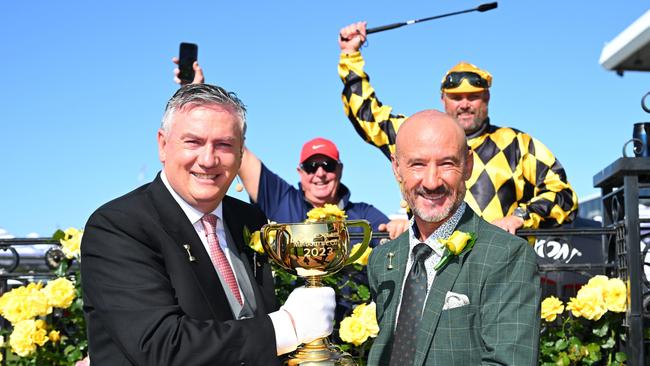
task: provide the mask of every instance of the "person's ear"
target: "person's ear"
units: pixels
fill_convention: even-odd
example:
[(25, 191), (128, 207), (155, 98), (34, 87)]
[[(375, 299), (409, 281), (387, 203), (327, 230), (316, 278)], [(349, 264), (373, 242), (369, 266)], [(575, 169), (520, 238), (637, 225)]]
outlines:
[(161, 129), (160, 128), (157, 135), (158, 147), (159, 160), (164, 164), (166, 157), (165, 147), (166, 145), (166, 136), (165, 132)]
[(472, 174), (474, 161), (473, 157), (474, 157), (473, 151), (468, 147), (467, 153), (466, 154), (465, 163), (464, 180), (466, 181), (470, 179)]

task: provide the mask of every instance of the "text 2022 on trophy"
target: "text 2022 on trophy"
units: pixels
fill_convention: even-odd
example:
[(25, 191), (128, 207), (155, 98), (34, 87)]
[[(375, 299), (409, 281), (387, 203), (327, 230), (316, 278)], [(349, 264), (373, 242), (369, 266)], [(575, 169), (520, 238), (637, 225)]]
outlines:
[[(346, 265), (352, 263), (365, 252), (370, 241), (372, 232), (369, 223), (365, 220), (337, 220), (331, 221), (323, 220), (315, 222), (279, 224), (269, 224), (264, 226), (260, 233), (261, 242), (266, 252), (275, 263), (287, 271), (305, 279), (308, 287), (321, 287), (321, 277), (336, 273)], [(288, 366), (309, 365), (355, 365), (350, 355), (342, 352), (335, 346), (331, 345), (326, 338), (321, 338), (299, 347), (297, 351), (292, 354), (286, 362)], [(363, 231), (363, 241), (354, 254), (350, 255), (351, 244), (349, 236), (348, 227), (360, 227)]]

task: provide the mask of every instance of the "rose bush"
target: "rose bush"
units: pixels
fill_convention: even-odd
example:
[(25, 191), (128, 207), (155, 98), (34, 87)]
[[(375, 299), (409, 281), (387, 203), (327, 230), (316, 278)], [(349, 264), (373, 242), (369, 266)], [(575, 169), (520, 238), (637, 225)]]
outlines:
[(619, 342), (625, 335), (622, 328), (623, 314), (626, 310), (626, 285), (619, 278), (610, 278), (600, 275), (594, 277), (585, 285), (578, 290), (576, 297), (571, 298), (566, 305), (556, 297), (552, 296), (545, 298), (541, 305), (542, 330), (540, 344), (540, 364), (547, 366), (592, 365), (608, 365), (617, 366), (624, 365), (627, 358), (625, 353), (616, 351)]
[(8, 342), (0, 341), (0, 347), (7, 348), (7, 365), (43, 365), (54, 366), (73, 365), (87, 354), (87, 346), (86, 331), (80, 285), (80, 277), (78, 266), (71, 266), (79, 260), (82, 231), (72, 228), (63, 231), (57, 231), (52, 238), (60, 241), (62, 251), (65, 256), (56, 271), (56, 279), (50, 280), (46, 285), (40, 282), (32, 283), (12, 289), (0, 296), (0, 313), (11, 325), (11, 329), (3, 330)]

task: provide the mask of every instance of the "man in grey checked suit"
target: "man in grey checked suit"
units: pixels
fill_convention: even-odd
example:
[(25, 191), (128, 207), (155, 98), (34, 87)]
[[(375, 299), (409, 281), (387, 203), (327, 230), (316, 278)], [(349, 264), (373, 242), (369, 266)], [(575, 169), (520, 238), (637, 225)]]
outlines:
[[(392, 164), (394, 173), (401, 186), (404, 197), (414, 214), (409, 231), (372, 251), (368, 268), (370, 286), (377, 308), (377, 315), (380, 331), (369, 354), (368, 365), (536, 365), (538, 356), (540, 287), (535, 254), (527, 242), (504, 231), (478, 217), (463, 201), (466, 189), (465, 182), (471, 179), (473, 160), (462, 129), (452, 119), (439, 111), (427, 110), (411, 116), (399, 129)], [(476, 242), (438, 268), (434, 269), (446, 252), (440, 241), (448, 238), (454, 231), (475, 234)]]

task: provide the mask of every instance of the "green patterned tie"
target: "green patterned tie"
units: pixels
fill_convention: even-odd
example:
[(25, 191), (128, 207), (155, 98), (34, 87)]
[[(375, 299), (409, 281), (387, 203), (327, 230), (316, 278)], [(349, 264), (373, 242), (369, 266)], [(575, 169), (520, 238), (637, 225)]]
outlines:
[(414, 247), (413, 252), (414, 261), (405, 283), (402, 298), (390, 361), (390, 366), (405, 365), (412, 365), (415, 357), (417, 328), (422, 316), (422, 311), (427, 292), (427, 273), (424, 262), (432, 254), (432, 248), (423, 243), (419, 243)]

